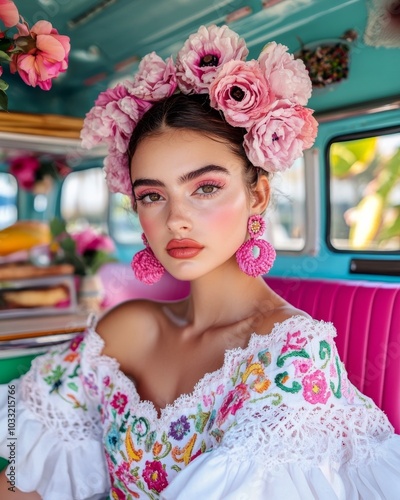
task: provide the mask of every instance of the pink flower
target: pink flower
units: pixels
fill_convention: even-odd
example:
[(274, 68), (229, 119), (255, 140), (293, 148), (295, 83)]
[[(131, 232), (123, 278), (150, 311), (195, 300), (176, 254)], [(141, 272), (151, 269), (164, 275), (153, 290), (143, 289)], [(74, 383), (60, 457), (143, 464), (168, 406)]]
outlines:
[(261, 69), (273, 92), (278, 99), (289, 99), (292, 103), (306, 105), (311, 95), (312, 87), (310, 77), (304, 63), (301, 59), (294, 59), (293, 54), (287, 53), (288, 48), (284, 45), (271, 42), (265, 46), (258, 59)]
[(295, 377), (299, 377), (305, 374), (310, 369), (312, 365), (312, 361), (309, 359), (297, 359), (293, 361), (293, 362), (295, 369)]
[(233, 126), (248, 127), (252, 126), (256, 120), (265, 115), (267, 108), (271, 101), (272, 97), (270, 89), (260, 69), (257, 61), (241, 62), (243, 61), (229, 61), (220, 68), (215, 79), (210, 86), (210, 103), (213, 108), (223, 111), (226, 121)]
[(118, 414), (122, 414), (124, 410), (127, 403), (128, 399), (126, 395), (118, 391), (116, 394), (115, 393), (111, 402), (111, 406), (116, 409)]
[(109, 152), (104, 161), (104, 170), (108, 187), (111, 192), (119, 192), (132, 197), (132, 184), (129, 171), (128, 159), (126, 154), (123, 154), (113, 148)]
[(320, 403), (325, 404), (329, 398), (331, 393), (328, 389), (327, 382), (324, 373), (320, 370), (316, 370), (310, 374), (305, 376), (302, 381), (303, 385), (303, 393), (304, 399), (312, 404), (316, 404)]
[(253, 126), (244, 137), (244, 148), (249, 159), (253, 164), (271, 172), (283, 171), (292, 166), (296, 159), (302, 157), (304, 149), (311, 147), (316, 137), (318, 124), (312, 116), (312, 110), (298, 105), (293, 105), (287, 100), (278, 100), (273, 104), (265, 117), (257, 122)]
[[(10, 65), (10, 69), (12, 73), (18, 72), (21, 77), (26, 84), (34, 87), (38, 85), (42, 90), (49, 90), (52, 85), (52, 79), (58, 76), (61, 72), (65, 72), (68, 66), (68, 59), (70, 48), (69, 37), (63, 35), (59, 35), (58, 31), (47, 21), (39, 21), (29, 30), (26, 25), (19, 23), (17, 26), (19, 34), (15, 39), (15, 44), (25, 49), (27, 44), (28, 53), (22, 53), (13, 54)], [(32, 48), (29, 47), (33, 41)], [(26, 39), (30, 36), (30, 40)]]
[(285, 343), (281, 350), (282, 355), (283, 354), (289, 351), (298, 351), (303, 349), (307, 342), (307, 340), (305, 337), (301, 337), (301, 331), (297, 331), (293, 333), (288, 331)]
[(149, 489), (150, 490), (154, 489), (156, 492), (160, 492), (168, 486), (167, 474), (160, 461), (154, 461), (152, 462), (146, 461), (145, 468), (142, 474), (144, 479), (146, 482)]
[(33, 156), (22, 156), (12, 159), (10, 166), (10, 173), (15, 176), (19, 184), (23, 189), (28, 190), (32, 189), (36, 181), (36, 174), (40, 167), (39, 159)]
[(14, 26), (18, 23), (19, 19), (19, 14), (18, 10), (13, 1), (9, 0), (0, 0), (0, 19), (6, 27), (10, 27)]
[(207, 93), (209, 86), (215, 77), (219, 67), (231, 60), (245, 60), (248, 53), (244, 40), (226, 26), (220, 27), (213, 25), (209, 27), (201, 26), (197, 32), (191, 35), (177, 55), (176, 64), (176, 73), (179, 87), (183, 93)]
[(115, 246), (111, 238), (106, 235), (100, 234), (90, 227), (80, 232), (71, 235), (74, 240), (76, 244), (76, 249), (78, 254), (81, 255), (88, 251), (103, 251), (108, 253), (112, 253), (115, 249)]
[(246, 384), (242, 383), (237, 386), (226, 395), (220, 408), (218, 414), (216, 422), (218, 426), (222, 425), (229, 415), (235, 415), (238, 410), (243, 407), (245, 401), (249, 399), (250, 395)]
[(141, 117), (151, 104), (130, 95), (126, 86), (122, 84), (118, 84), (115, 88), (102, 92), (96, 101), (94, 106), (86, 115), (81, 133), (82, 147), (89, 149), (103, 141), (115, 148), (121, 153), (126, 153), (130, 137), (134, 128)]
[(141, 60), (138, 71), (129, 90), (131, 94), (141, 99), (154, 102), (170, 96), (175, 92), (177, 85), (175, 67), (171, 56), (165, 61), (153, 51)]

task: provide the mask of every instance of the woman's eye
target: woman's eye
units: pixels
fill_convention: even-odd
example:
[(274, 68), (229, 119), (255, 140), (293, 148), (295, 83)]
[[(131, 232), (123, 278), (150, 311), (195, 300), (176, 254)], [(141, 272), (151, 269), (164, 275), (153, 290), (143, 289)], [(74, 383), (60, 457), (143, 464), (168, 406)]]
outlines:
[(220, 188), (220, 186), (212, 185), (207, 185), (209, 184), (201, 186), (196, 190), (196, 193), (207, 195), (216, 193)]
[(161, 195), (157, 193), (145, 193), (141, 195), (140, 195), (137, 197), (137, 201), (141, 201), (142, 203), (147, 204), (159, 201), (162, 199)]

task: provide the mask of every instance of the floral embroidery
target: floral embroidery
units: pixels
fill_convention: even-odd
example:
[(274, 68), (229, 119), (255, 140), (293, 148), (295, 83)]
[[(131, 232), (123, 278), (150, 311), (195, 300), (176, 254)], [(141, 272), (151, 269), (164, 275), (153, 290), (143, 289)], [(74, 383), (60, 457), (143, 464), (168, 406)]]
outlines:
[(299, 351), (303, 349), (307, 342), (307, 340), (305, 337), (301, 337), (301, 331), (297, 331), (293, 333), (289, 332), (287, 334), (286, 340), (281, 350), (282, 355), (283, 354), (289, 351), (295, 350)]
[(222, 425), (229, 415), (235, 415), (238, 410), (243, 407), (245, 401), (249, 399), (250, 396), (247, 385), (243, 383), (241, 383), (228, 393), (224, 399), (220, 409), (219, 408), (217, 419), (217, 424), (218, 426)]
[(112, 453), (118, 451), (122, 443), (122, 441), (119, 430), (117, 425), (113, 422), (110, 426), (106, 436), (105, 444), (107, 449), (110, 453), (110, 456), (112, 460)]
[(111, 406), (116, 409), (118, 414), (122, 414), (124, 410), (128, 400), (126, 395), (118, 391), (116, 394), (115, 393), (111, 402)]
[(157, 461), (150, 462), (146, 460), (145, 468), (142, 475), (150, 490), (155, 490), (156, 492), (160, 492), (168, 486), (167, 474), (161, 462)]
[(170, 426), (169, 435), (179, 441), (183, 439), (185, 435), (189, 434), (190, 428), (190, 424), (186, 416), (182, 416), (177, 420), (176, 421), (171, 423)]
[(79, 356), (80, 355), (76, 352), (72, 352), (68, 354), (63, 358), (65, 360), (63, 361), (71, 362), (75, 361)]
[(297, 359), (293, 361), (293, 364), (295, 368), (295, 377), (299, 377), (305, 374), (312, 367), (312, 363), (311, 359), (305, 359), (297, 360)]
[(310, 402), (312, 404), (316, 404), (321, 403), (325, 404), (329, 398), (330, 394), (324, 372), (320, 370), (316, 370), (303, 378), (303, 395), (306, 401)]
[(75, 351), (77, 350), (81, 343), (84, 339), (84, 336), (82, 335), (78, 335), (80, 336), (75, 337), (72, 341), (70, 345), (70, 350)]

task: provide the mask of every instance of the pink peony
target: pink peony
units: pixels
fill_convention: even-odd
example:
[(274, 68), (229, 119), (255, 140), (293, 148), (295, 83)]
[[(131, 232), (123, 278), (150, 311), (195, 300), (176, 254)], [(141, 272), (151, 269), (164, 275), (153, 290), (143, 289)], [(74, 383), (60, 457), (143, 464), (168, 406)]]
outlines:
[(303, 150), (312, 146), (316, 137), (318, 124), (312, 116), (313, 111), (298, 105), (293, 105), (287, 100), (278, 100), (271, 107), (267, 115), (253, 126), (244, 137), (244, 148), (249, 159), (253, 164), (271, 172), (283, 171), (292, 166), (296, 159), (302, 157)]
[(19, 34), (15, 37), (15, 44), (28, 51), (27, 53), (17, 53), (12, 55), (12, 59), (10, 63), (10, 69), (12, 73), (18, 72), (22, 79), (26, 84), (34, 87), (38, 85), (42, 90), (49, 90), (52, 85), (52, 79), (58, 76), (61, 72), (65, 72), (68, 66), (68, 59), (70, 48), (69, 37), (63, 35), (59, 35), (58, 31), (47, 21), (39, 21), (29, 30), (26, 25), (19, 23), (17, 26)]
[(121, 153), (126, 153), (130, 137), (138, 121), (151, 104), (130, 95), (126, 86), (122, 84), (118, 84), (115, 88), (102, 92), (96, 101), (94, 106), (86, 115), (81, 133), (82, 146), (89, 149), (98, 144), (104, 141)]
[(267, 108), (271, 101), (272, 97), (268, 84), (264, 77), (258, 65), (257, 61), (244, 62), (240, 61), (229, 61), (220, 68), (215, 79), (210, 86), (210, 103), (213, 108), (223, 111), (226, 121), (233, 126), (249, 127), (253, 125), (255, 121), (265, 115)]
[(227, 62), (233, 60), (245, 60), (248, 54), (248, 50), (243, 39), (226, 26), (220, 27), (213, 25), (209, 27), (201, 26), (197, 32), (191, 35), (177, 55), (176, 66), (177, 78), (179, 87), (183, 93), (207, 93), (209, 86), (214, 79), (218, 68)]
[(132, 184), (130, 176), (128, 160), (127, 155), (121, 153), (114, 148), (112, 148), (109, 152), (104, 161), (104, 170), (108, 187), (111, 192), (120, 193), (132, 196)]
[(23, 156), (15, 158), (11, 161), (10, 168), (10, 173), (15, 176), (19, 184), (23, 189), (28, 190), (32, 189), (37, 179), (36, 178), (37, 172), (40, 168), (40, 164), (39, 159), (33, 156)]
[(112, 253), (115, 249), (114, 243), (109, 236), (100, 234), (93, 229), (89, 227), (89, 228), (71, 235), (74, 240), (76, 244), (76, 249), (78, 254), (81, 255), (88, 251), (103, 251), (108, 253)]
[(138, 71), (129, 90), (132, 95), (144, 100), (154, 102), (170, 96), (175, 92), (177, 85), (175, 67), (171, 56), (165, 61), (153, 51), (141, 60)]
[(18, 23), (19, 19), (19, 14), (18, 10), (13, 1), (9, 0), (0, 0), (0, 19), (6, 27), (10, 27), (14, 26)]
[(284, 45), (271, 42), (265, 46), (258, 59), (261, 69), (273, 92), (278, 99), (288, 99), (295, 104), (306, 105), (311, 95), (312, 87), (310, 77), (303, 61), (299, 59), (295, 59), (292, 54), (287, 53), (288, 48)]

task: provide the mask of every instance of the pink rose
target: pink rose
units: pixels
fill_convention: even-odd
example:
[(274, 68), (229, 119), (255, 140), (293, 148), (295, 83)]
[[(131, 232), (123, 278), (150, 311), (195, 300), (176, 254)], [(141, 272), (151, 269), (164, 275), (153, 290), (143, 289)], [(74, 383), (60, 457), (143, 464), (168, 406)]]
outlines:
[[(34, 87), (38, 85), (42, 90), (49, 90), (52, 85), (52, 79), (58, 76), (61, 72), (65, 72), (68, 66), (68, 59), (70, 48), (69, 37), (63, 35), (59, 35), (58, 31), (47, 21), (39, 21), (29, 30), (26, 25), (19, 23), (17, 26), (19, 34), (15, 38), (15, 44), (29, 51), (22, 54), (18, 53), (12, 55), (12, 59), (10, 63), (10, 69), (12, 73), (18, 72), (23, 81), (27, 84)], [(26, 39), (30, 36), (30, 40)]]
[(241, 62), (243, 61), (229, 61), (220, 68), (215, 79), (210, 86), (210, 103), (213, 108), (223, 111), (226, 121), (233, 126), (249, 127), (266, 113), (266, 109), (271, 101), (272, 97), (270, 89), (260, 69), (257, 61)]
[(287, 53), (288, 48), (284, 45), (271, 42), (265, 46), (258, 59), (260, 66), (276, 97), (280, 99), (287, 99), (296, 104), (306, 105), (311, 95), (312, 87), (309, 75), (304, 63), (301, 59), (294, 59), (293, 54)]
[(37, 172), (40, 167), (40, 163), (37, 157), (31, 156), (22, 156), (12, 159), (10, 166), (10, 173), (15, 176), (19, 184), (23, 189), (27, 190), (31, 190), (36, 182), (36, 178)]
[(90, 227), (80, 232), (71, 235), (74, 240), (76, 244), (76, 249), (78, 254), (81, 255), (88, 251), (103, 251), (108, 253), (112, 253), (115, 249), (114, 243), (108, 236), (100, 234)]
[(244, 148), (249, 159), (253, 164), (271, 172), (283, 171), (292, 166), (296, 159), (302, 157), (304, 149), (311, 147), (316, 137), (318, 124), (312, 116), (312, 110), (298, 105), (293, 105), (287, 100), (277, 100), (271, 107), (267, 115), (253, 126), (244, 137)]
[(131, 94), (141, 99), (148, 101), (157, 101), (170, 96), (175, 92), (177, 85), (175, 67), (171, 56), (165, 61), (153, 51), (141, 60), (138, 71), (129, 90)]
[(0, 0), (0, 19), (6, 27), (10, 27), (14, 26), (18, 23), (19, 19), (19, 14), (18, 10), (13, 1), (9, 0)]
[(191, 35), (177, 55), (176, 64), (176, 73), (179, 87), (183, 93), (208, 93), (209, 86), (215, 77), (218, 68), (227, 62), (233, 60), (245, 60), (248, 53), (244, 40), (226, 26), (220, 27), (214, 25), (207, 27), (201, 26), (197, 32)]
[(128, 160), (127, 155), (121, 153), (112, 147), (104, 161), (104, 170), (108, 187), (111, 192), (118, 192), (132, 197), (132, 184), (130, 176)]

